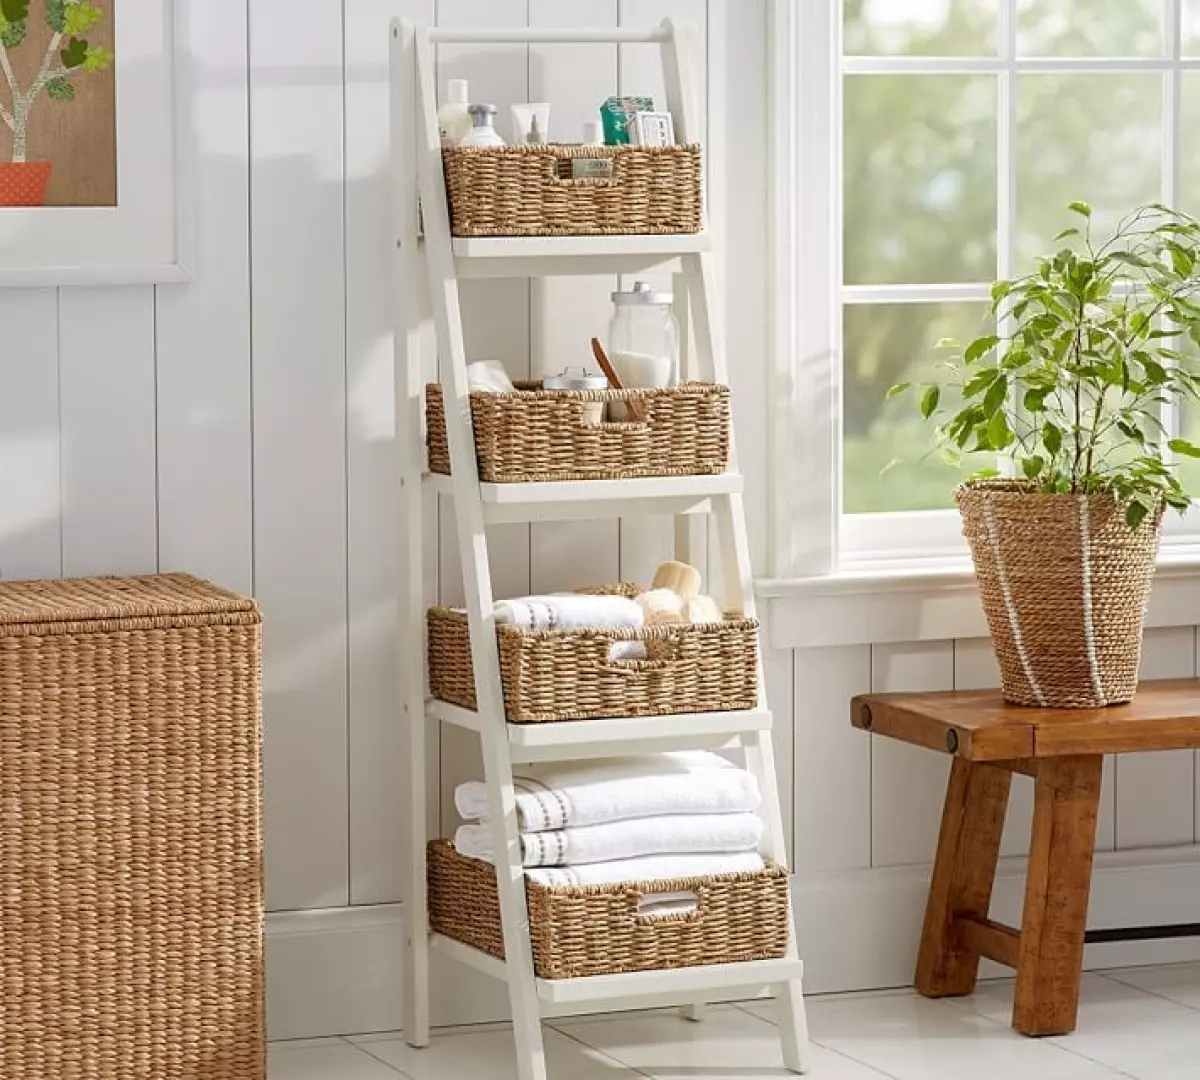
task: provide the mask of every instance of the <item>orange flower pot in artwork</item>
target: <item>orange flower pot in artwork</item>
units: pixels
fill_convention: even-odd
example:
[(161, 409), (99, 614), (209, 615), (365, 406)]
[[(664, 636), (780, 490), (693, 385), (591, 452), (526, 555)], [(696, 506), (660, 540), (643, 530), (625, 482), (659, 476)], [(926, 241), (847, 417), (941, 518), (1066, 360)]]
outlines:
[(43, 205), (52, 167), (52, 162), (0, 162), (0, 207), (38, 207)]

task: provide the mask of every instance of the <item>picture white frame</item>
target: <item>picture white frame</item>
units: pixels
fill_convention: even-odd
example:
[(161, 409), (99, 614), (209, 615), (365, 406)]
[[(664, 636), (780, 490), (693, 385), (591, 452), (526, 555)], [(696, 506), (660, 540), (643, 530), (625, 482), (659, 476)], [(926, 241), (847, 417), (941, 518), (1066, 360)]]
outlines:
[[(80, 207), (0, 208), (0, 288), (57, 286), (179, 283), (190, 280), (194, 239), (192, 180), (193, 130), (190, 93), (189, 0), (118, 0), (114, 12), (118, 42), (116, 64), (118, 183), (118, 207)], [(65, 236), (78, 237), (84, 235), (76, 250), (70, 250)], [(135, 77), (127, 70), (135, 63), (140, 65)]]

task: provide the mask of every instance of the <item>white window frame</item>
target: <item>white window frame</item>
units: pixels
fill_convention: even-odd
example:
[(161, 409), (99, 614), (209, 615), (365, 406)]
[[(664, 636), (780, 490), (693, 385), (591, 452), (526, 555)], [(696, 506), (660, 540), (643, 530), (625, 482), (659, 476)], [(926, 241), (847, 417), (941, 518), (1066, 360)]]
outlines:
[[(843, 285), (841, 140), (843, 79), (846, 74), (989, 74), (997, 76), (997, 276), (1011, 277), (1016, 240), (1018, 74), (1026, 73), (1156, 73), (1164, 76), (1162, 201), (1174, 206), (1180, 185), (1181, 88), (1184, 72), (1200, 70), (1200, 57), (1182, 58), (1182, 0), (1162, 0), (1164, 53), (1146, 58), (1017, 58), (1017, 0), (1000, 0), (997, 55), (979, 57), (842, 56), (842, 0), (772, 0), (771, 110), (773, 251), (772, 366), (770, 393), (772, 523), (769, 572), (775, 581), (869, 571), (928, 573), (932, 569), (961, 570), (967, 556), (955, 510), (843, 516), (841, 490), (842, 304), (989, 301), (988, 284)], [(1200, 514), (1183, 519), (1170, 515), (1163, 553), (1175, 562), (1200, 546)]]

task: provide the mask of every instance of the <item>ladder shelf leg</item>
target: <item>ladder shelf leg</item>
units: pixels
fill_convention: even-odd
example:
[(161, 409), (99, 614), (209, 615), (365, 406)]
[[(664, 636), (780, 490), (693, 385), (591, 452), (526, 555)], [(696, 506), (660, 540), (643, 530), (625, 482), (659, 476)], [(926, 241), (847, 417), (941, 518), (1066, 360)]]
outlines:
[(398, 528), (399, 550), (397, 623), (400, 655), (398, 661), (401, 720), (405, 735), (409, 830), (404, 876), (403, 1025), (405, 1040), (412, 1047), (425, 1047), (429, 1041), (429, 942), (426, 885), (425, 842), (427, 837), (426, 790), (427, 727), (424, 714), (425, 684), (424, 672), (423, 501), (421, 482), (424, 454), (421, 433), (421, 369), (420, 330), (423, 314), (417, 290), (405, 288), (403, 283), (417, 280), (421, 269), (416, 246), (416, 167), (411, 136), (416, 116), (415, 30), (394, 21), (391, 27), (391, 124), (392, 130), (394, 255), (395, 367), (396, 444), (401, 485)]
[(547, 1076), (526, 905), (524, 874), (493, 613), (493, 598), (470, 403), (459, 293), (453, 254), (436, 115), (435, 62), (428, 30), (418, 29), (416, 39), (419, 116), (416, 148), (425, 227), (424, 257), (427, 265), (434, 318), (448, 382), (445, 388), (447, 431), (455, 496), (456, 516), (478, 708), (483, 725), (482, 742), (490, 819), (494, 830), (496, 872), (505, 954), (505, 968), (516, 1047), (518, 1080), (546, 1080)]

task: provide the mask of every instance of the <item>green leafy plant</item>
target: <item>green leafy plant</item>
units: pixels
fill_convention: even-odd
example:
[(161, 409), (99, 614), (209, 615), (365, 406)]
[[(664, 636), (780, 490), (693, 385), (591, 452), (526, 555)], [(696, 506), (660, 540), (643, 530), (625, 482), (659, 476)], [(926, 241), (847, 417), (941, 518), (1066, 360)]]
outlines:
[[(888, 399), (913, 392), (923, 418), (935, 422), (939, 449), (956, 466), (964, 453), (982, 451), (1000, 454), (1032, 492), (1112, 496), (1125, 510), (1126, 521), (1133, 529), (1167, 505), (1184, 512), (1192, 505), (1172, 466), (1179, 456), (1200, 457), (1200, 447), (1170, 435), (1163, 421), (1184, 399), (1200, 399), (1200, 378), (1186, 344), (1200, 345), (1200, 220), (1161, 204), (1143, 206), (1122, 219), (1111, 238), (1099, 246), (1092, 240), (1092, 208), (1079, 201), (1069, 206), (1080, 221), (1054, 238), (1068, 245), (1040, 261), (1034, 274), (993, 285), (991, 313), (997, 330), (964, 345), (947, 340), (938, 344), (951, 355), (940, 367), (945, 376), (926, 384), (899, 383), (888, 391)], [(948, 414), (942, 403), (957, 391), (961, 406)], [(999, 476), (998, 469), (977, 472), (971, 481)]]
[(103, 19), (104, 15), (100, 8), (86, 0), (44, 0), (44, 17), (51, 34), (48, 44), (36, 73), (25, 87), (17, 77), (9, 51), (23, 46), (28, 36), (31, 0), (0, 0), (0, 72), (11, 95), (11, 108), (0, 102), (0, 118), (13, 133), (13, 162), (26, 162), (30, 112), (44, 90), (50, 99), (61, 102), (74, 101), (76, 94), (74, 79), (82, 73), (106, 70), (114, 61), (113, 53), (102, 46), (90, 43), (84, 35)]

